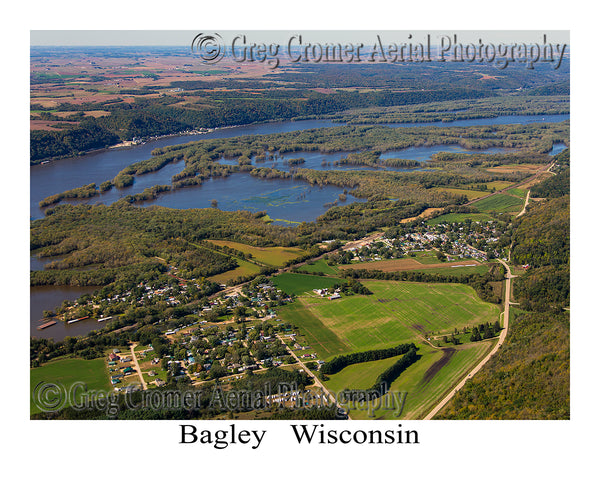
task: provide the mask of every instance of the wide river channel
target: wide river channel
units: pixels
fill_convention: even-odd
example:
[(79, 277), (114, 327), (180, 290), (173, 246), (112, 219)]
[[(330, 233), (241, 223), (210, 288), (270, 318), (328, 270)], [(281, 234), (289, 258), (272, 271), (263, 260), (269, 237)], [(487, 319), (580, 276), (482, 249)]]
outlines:
[[(202, 186), (185, 188), (163, 194), (156, 200), (145, 203), (174, 208), (208, 208), (214, 198), (221, 210), (237, 210), (266, 211), (271, 218), (291, 222), (312, 221), (327, 210), (329, 204), (337, 200), (342, 189), (335, 186), (313, 187), (298, 179), (260, 179), (245, 173), (234, 173), (228, 177), (208, 180)], [(317, 128), (339, 126), (343, 124), (320, 120), (305, 120), (267, 123), (218, 129), (206, 134), (163, 137), (132, 147), (105, 150), (30, 167), (30, 216), (31, 220), (43, 217), (44, 212), (38, 205), (39, 201), (51, 195), (94, 182), (98, 184), (111, 179), (126, 166), (151, 157), (151, 151), (157, 148), (205, 139), (228, 138), (240, 136), (289, 132)], [(83, 335), (103, 325), (93, 320), (85, 320), (69, 325), (60, 322), (43, 330), (37, 330), (44, 310), (53, 310), (65, 300), (74, 300), (83, 294), (93, 292), (95, 287), (48, 287), (31, 287), (30, 300), (30, 331), (32, 336), (61, 340), (66, 336)], [(141, 192), (147, 187), (160, 184), (170, 184), (172, 176), (183, 169), (184, 163), (180, 161), (166, 166), (159, 171), (137, 177), (131, 187), (113, 190), (84, 202), (110, 204), (124, 196)], [(506, 116), (484, 119), (461, 120), (452, 122), (385, 124), (390, 127), (401, 128), (420, 126), (470, 126), (561, 122), (569, 119), (570, 115), (547, 115), (543, 116)], [(286, 159), (302, 157), (306, 160), (299, 168), (326, 169), (365, 169), (361, 167), (335, 164), (345, 153), (323, 154), (315, 152), (295, 152), (279, 157), (276, 161), (252, 162), (257, 166), (272, 167), (282, 170), (290, 170)], [(438, 152), (469, 152), (458, 145), (437, 145), (386, 152), (381, 158), (399, 158), (425, 161)], [(45, 259), (31, 257), (31, 270), (43, 269)], [(475, 151), (479, 153), (495, 153), (504, 151), (497, 148)], [(565, 146), (557, 145), (550, 154), (556, 154)], [(346, 202), (362, 201), (348, 194)], [(387, 168), (394, 171), (407, 170), (400, 168)], [(222, 163), (231, 162), (223, 158)]]

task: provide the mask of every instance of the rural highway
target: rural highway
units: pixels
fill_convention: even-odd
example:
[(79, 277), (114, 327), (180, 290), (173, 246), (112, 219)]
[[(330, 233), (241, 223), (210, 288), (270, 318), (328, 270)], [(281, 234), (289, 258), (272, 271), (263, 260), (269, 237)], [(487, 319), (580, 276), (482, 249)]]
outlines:
[(509, 324), (509, 311), (510, 303), (511, 279), (517, 277), (511, 273), (510, 268), (505, 261), (498, 259), (501, 264), (506, 268), (507, 274), (505, 281), (505, 293), (503, 319), (503, 328), (500, 334), (498, 342), (492, 349), (467, 376), (463, 378), (441, 402), (423, 419), (428, 420), (432, 419), (452, 398), (465, 384), (467, 380), (473, 377), (489, 360), (501, 347), (507, 336)]

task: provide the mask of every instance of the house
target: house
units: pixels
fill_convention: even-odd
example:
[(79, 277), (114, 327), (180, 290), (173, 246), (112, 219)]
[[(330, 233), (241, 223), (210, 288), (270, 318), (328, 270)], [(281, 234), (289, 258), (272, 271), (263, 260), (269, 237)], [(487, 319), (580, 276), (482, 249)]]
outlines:
[(132, 373), (134, 371), (132, 367), (126, 367), (123, 371), (124, 374)]
[(167, 384), (166, 383), (166, 382), (158, 378), (153, 382), (155, 383), (157, 387), (161, 387)]
[(121, 358), (115, 353), (110, 353), (109, 358), (110, 361), (117, 361)]

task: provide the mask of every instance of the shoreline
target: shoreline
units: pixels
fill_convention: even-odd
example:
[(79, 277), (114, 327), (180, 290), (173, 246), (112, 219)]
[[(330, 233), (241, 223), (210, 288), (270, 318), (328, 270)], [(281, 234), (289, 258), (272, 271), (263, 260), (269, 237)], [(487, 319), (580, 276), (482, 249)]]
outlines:
[(44, 165), (57, 161), (71, 158), (75, 158), (91, 154), (105, 152), (114, 149), (122, 149), (134, 147), (165, 138), (189, 136), (194, 135), (202, 135), (215, 132), (215, 131), (255, 125), (265, 125), (274, 123), (302, 121), (309, 120), (328, 120), (334, 123), (339, 123), (334, 120), (315, 118), (312, 119), (296, 118), (290, 119), (282, 119), (259, 122), (254, 122), (246, 124), (227, 125), (222, 127), (204, 128), (200, 130), (194, 130), (182, 132), (152, 136), (137, 143), (133, 143), (133, 140), (129, 140), (105, 147), (88, 150), (80, 152), (76, 155), (65, 156), (48, 158), (34, 164), (30, 164), (30, 168), (37, 166)]
[[(115, 149), (122, 149), (134, 147), (165, 138), (189, 136), (194, 135), (202, 135), (215, 132), (215, 131), (257, 125), (266, 125), (274, 123), (306, 121), (315, 120), (329, 121), (335, 124), (334, 126), (352, 125), (376, 125), (374, 126), (389, 124), (399, 125), (412, 123), (421, 124), (425, 126), (439, 121), (419, 122), (405, 122), (365, 123), (344, 122), (334, 118), (309, 118), (295, 117), (297, 118), (272, 120), (260, 122), (254, 122), (246, 124), (228, 125), (220, 127), (209, 128), (203, 129), (207, 131), (196, 130), (153, 136), (136, 143), (131, 140), (124, 141), (110, 146), (80, 152), (76, 155), (49, 158), (34, 164), (30, 164), (30, 168), (69, 158), (74, 158), (91, 154), (104, 152)], [(482, 117), (477, 116), (448, 121), (456, 121), (490, 119), (502, 117), (521, 116), (548, 116), (548, 114), (529, 114), (507, 113), (507, 114)], [(570, 115), (570, 112), (561, 114), (549, 114), (552, 115)]]

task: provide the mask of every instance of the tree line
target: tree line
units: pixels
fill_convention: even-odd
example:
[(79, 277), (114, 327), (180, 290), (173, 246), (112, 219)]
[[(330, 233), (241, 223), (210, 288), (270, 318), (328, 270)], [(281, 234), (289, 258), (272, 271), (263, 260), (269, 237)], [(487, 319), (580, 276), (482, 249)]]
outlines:
[(378, 360), (406, 354), (411, 349), (416, 349), (415, 345), (411, 343), (412, 344), (402, 344), (392, 348), (371, 350), (363, 352), (359, 352), (346, 355), (337, 356), (322, 365), (320, 371), (324, 374), (334, 374), (339, 372), (346, 367), (354, 364)]

